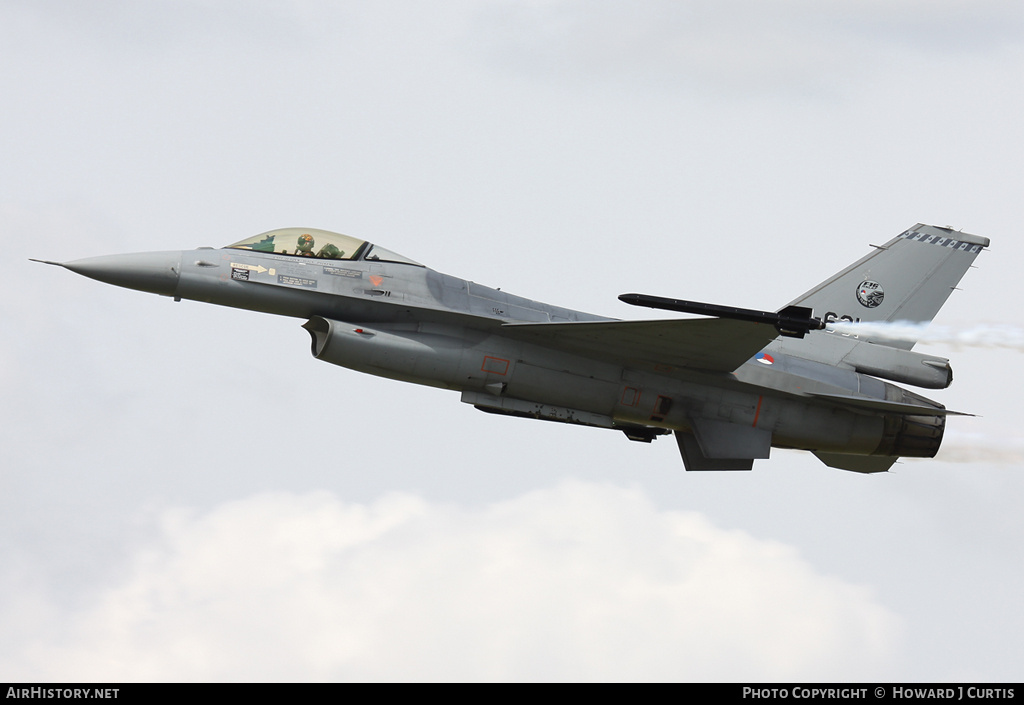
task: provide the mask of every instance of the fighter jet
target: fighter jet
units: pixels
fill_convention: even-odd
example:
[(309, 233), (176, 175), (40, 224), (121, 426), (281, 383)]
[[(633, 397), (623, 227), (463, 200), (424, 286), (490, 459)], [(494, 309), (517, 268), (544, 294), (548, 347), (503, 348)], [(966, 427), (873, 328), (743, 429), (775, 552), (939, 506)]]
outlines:
[(953, 381), (949, 359), (912, 351), (915, 340), (894, 340), (833, 326), (837, 322), (908, 322), (922, 324), (931, 321), (989, 239), (946, 228), (917, 224), (773, 313), (636, 294), (618, 297), (628, 304), (699, 314), (702, 318), (625, 321), (601, 317), (527, 299), (441, 273), (370, 242), (315, 228), (281, 228), (224, 247), (102, 256), (55, 264), (101, 282), (166, 296), (298, 318), (311, 337), (313, 355), (324, 362), (383, 377), (452, 390), (480, 411), (621, 431), (629, 440), (647, 443), (673, 433), (687, 470), (751, 470), (755, 459), (768, 459), (772, 447), (810, 451), (830, 467), (865, 473), (886, 472), (899, 457), (934, 457), (940, 446), (947, 416), (958, 413), (892, 382), (942, 390)]

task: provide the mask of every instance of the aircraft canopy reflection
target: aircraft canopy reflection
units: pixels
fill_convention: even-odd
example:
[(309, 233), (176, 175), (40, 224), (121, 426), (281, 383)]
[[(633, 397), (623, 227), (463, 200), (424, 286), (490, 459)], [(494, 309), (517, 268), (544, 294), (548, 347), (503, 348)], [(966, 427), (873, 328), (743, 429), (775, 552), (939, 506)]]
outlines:
[(364, 260), (408, 264), (422, 267), (422, 264), (404, 256), (363, 240), (339, 233), (318, 229), (292, 227), (272, 230), (229, 245), (224, 249), (235, 249), (303, 257), (338, 260)]

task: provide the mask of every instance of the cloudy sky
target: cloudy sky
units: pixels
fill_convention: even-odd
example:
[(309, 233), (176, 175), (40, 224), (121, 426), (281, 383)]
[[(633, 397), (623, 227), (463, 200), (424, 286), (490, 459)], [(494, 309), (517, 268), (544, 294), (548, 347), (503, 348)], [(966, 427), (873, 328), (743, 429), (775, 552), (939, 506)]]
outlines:
[[(1024, 223), (1024, 8), (1015, 0), (660, 1), (220, 2), (3, 0), (0, 7), (0, 229), (4, 236), (0, 352), (0, 679), (26, 681), (311, 679), (1020, 680), (1024, 637), (1022, 376)], [(533, 298), (609, 316), (643, 317), (615, 297), (630, 290), (753, 308), (775, 309), (917, 221), (950, 226), (992, 238), (918, 350), (952, 357), (956, 382), (933, 398), (979, 417), (952, 419), (938, 459), (899, 463), (886, 475), (866, 476), (830, 469), (806, 454), (776, 450), (751, 473), (685, 473), (672, 440), (642, 446), (611, 432), (483, 415), (446, 392), (365, 376), (313, 360), (300, 322), (120, 290), (26, 260), (222, 245), (284, 225), (320, 227), (369, 239), (439, 270)]]

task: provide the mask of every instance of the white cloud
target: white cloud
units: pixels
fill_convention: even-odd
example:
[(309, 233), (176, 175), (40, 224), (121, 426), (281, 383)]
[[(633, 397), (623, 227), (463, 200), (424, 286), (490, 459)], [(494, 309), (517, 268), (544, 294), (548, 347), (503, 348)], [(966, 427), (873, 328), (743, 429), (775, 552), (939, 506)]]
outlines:
[(225, 504), (202, 516), (175, 511), (164, 516), (162, 540), (137, 556), (130, 579), (106, 592), (92, 607), (68, 616), (64, 635), (39, 635), (18, 663), (7, 663), (8, 677), (33, 680), (436, 679), (829, 679), (873, 674), (893, 655), (899, 631), (897, 621), (864, 589), (818, 573), (787, 545), (717, 528), (698, 514), (658, 511), (640, 491), (582, 482), (570, 482), (477, 509), (430, 503), (408, 495), (391, 495), (369, 505), (347, 504), (330, 493), (266, 494)]
[(802, 0), (764, 2), (753, 0), (624, 3), (617, 0), (559, 0), (525, 3), (499, 3), (483, 16), (480, 45), (500, 48), (490, 53), (501, 63), (520, 70), (579, 79), (587, 75), (624, 78), (630, 82), (685, 85), (695, 83), (720, 91), (760, 92), (782, 89), (821, 92), (838, 82), (892, 68), (891, 60), (903, 54), (985, 53), (1022, 40), (1022, 15), (1017, 4), (1003, 0), (922, 2), (918, 0), (875, 1), (847, 0), (825, 3)]

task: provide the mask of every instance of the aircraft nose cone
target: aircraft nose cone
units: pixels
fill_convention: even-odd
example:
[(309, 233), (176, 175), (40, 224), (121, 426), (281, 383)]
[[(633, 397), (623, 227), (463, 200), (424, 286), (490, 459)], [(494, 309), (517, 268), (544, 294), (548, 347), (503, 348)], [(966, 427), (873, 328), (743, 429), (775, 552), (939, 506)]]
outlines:
[(127, 288), (169, 296), (173, 295), (178, 285), (181, 259), (181, 252), (177, 251), (134, 253), (87, 258), (65, 263), (62, 266), (76, 273), (106, 283)]

